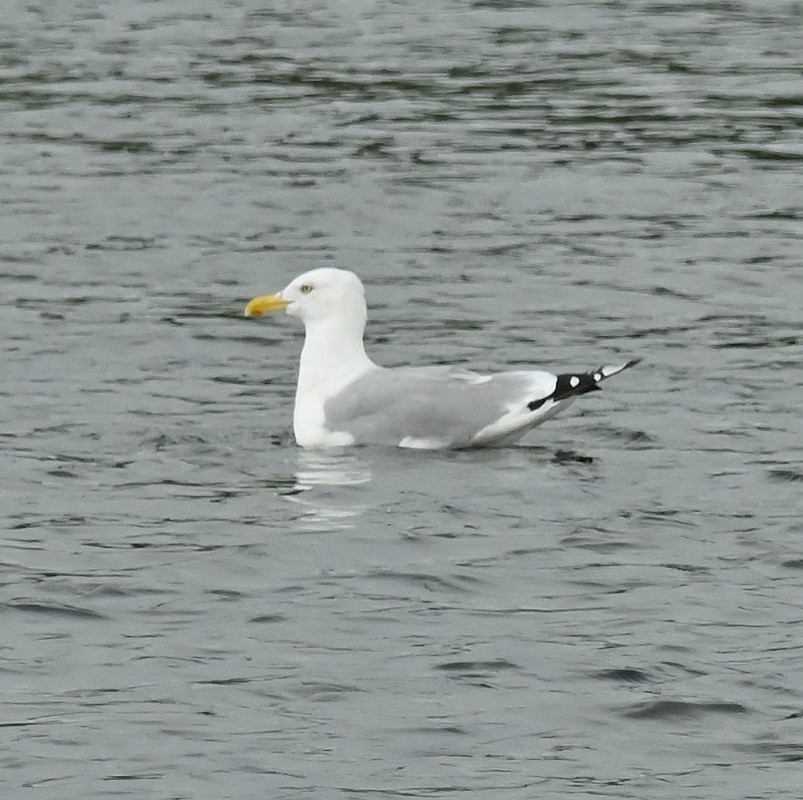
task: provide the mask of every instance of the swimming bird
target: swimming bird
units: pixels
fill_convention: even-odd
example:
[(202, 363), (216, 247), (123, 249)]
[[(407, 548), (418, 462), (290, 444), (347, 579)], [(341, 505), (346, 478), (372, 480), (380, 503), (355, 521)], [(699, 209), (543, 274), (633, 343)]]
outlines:
[(247, 318), (281, 310), (304, 321), (305, 340), (300, 360), (293, 421), (296, 442), (304, 448), (322, 448), (369, 444), (391, 445), (405, 448), (440, 449), (508, 445), (569, 406), (577, 396), (599, 389), (599, 383), (641, 361), (635, 358), (617, 366), (603, 366), (591, 372), (554, 374), (538, 370), (484, 374), (450, 366), (382, 368), (366, 355), (363, 339), (367, 310), (363, 284), (354, 272), (333, 268), (316, 268), (299, 276), (278, 293), (254, 297), (243, 310)]

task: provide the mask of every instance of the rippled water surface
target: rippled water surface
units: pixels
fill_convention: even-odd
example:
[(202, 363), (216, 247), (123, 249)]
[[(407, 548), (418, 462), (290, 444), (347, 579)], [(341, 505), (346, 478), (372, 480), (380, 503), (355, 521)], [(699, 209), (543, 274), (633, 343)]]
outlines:
[[(792, 2), (313, 2), (12, 2), (4, 6), (0, 45), (0, 325), (3, 341), (0, 776), (4, 798), (319, 798), (458, 797), (799, 798), (803, 752), (802, 469), (803, 11)], [(354, 268), (369, 287), (369, 352), (384, 364), (459, 362), (478, 368), (589, 368), (635, 356), (645, 361), (510, 449), (430, 454), (378, 449), (315, 453), (294, 447), (290, 425), (301, 330), (290, 319), (244, 320), (243, 303), (320, 264)]]

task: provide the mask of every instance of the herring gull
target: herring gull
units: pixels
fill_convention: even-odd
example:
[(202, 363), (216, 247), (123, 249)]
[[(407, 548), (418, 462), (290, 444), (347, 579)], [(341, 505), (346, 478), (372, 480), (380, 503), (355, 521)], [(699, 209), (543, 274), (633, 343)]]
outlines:
[(305, 340), (300, 361), (294, 412), (294, 432), (297, 443), (306, 449), (375, 444), (424, 449), (469, 448), (510, 444), (570, 405), (577, 396), (598, 389), (602, 381), (638, 363), (637, 358), (616, 366), (603, 366), (591, 372), (555, 374), (534, 370), (484, 374), (450, 366), (384, 368), (375, 364), (364, 351), (363, 336), (367, 314), (363, 284), (352, 271), (320, 267), (300, 275), (279, 293), (256, 297), (246, 305), (244, 316), (255, 317), (278, 310), (298, 317), (305, 323)]

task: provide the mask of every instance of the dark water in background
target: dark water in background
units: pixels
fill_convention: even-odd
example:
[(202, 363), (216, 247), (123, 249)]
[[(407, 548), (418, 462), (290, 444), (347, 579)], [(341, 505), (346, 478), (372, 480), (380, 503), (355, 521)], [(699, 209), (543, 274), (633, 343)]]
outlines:
[[(803, 752), (801, 319), (803, 306), (803, 8), (789, 2), (300, 2), (276, 7), (254, 2), (34, 3), (7, 2), (0, 31), (0, 331), (3, 341), (0, 782), (3, 798), (313, 798), (466, 797), (799, 798)], [(300, 329), (287, 320), (245, 321), (238, 314), (251, 295), (280, 288), (299, 271), (328, 264), (355, 268), (370, 287), (370, 353), (385, 364), (459, 361), (480, 368), (525, 365), (577, 368), (637, 355), (646, 361), (511, 449), (446, 455), (363, 449), (343, 454), (301, 452), (289, 432)]]

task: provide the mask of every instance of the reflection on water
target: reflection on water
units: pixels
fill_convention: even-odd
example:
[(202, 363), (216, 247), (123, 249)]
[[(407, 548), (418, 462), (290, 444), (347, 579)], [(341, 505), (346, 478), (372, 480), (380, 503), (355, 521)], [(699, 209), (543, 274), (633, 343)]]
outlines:
[(316, 486), (352, 486), (366, 483), (371, 480), (372, 472), (369, 464), (352, 451), (320, 451), (299, 449), (297, 459), (296, 490), (304, 491)]
[(341, 491), (334, 493), (326, 491), (327, 487), (345, 487), (358, 486), (369, 483), (372, 477), (372, 471), (368, 463), (353, 451), (310, 451), (297, 449), (295, 484), (292, 492), (286, 496), (303, 510), (296, 520), (301, 530), (316, 531), (351, 528), (354, 519), (365, 510), (365, 504), (355, 499), (365, 497), (362, 493), (353, 496), (349, 493)]

